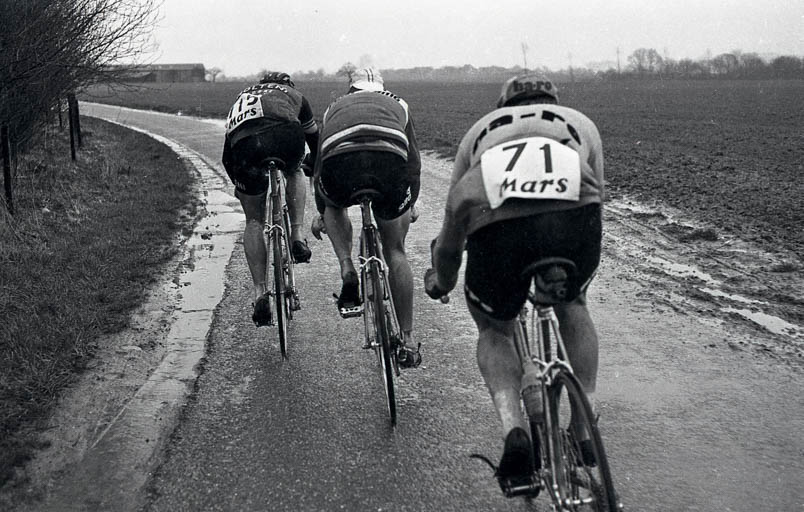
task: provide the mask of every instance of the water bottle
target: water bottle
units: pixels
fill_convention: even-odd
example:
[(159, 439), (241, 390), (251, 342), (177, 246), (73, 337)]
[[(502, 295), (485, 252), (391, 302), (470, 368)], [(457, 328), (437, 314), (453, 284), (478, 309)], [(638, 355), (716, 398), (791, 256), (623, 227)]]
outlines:
[(544, 422), (544, 414), (542, 398), (542, 382), (538, 368), (534, 365), (527, 365), (522, 378), (521, 389), (521, 393), (526, 410), (528, 415), (532, 421), (539, 423)]

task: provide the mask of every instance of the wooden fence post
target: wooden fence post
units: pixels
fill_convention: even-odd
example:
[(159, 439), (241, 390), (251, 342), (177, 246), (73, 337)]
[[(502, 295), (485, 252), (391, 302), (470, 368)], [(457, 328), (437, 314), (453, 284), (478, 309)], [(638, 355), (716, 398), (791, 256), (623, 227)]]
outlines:
[(75, 136), (77, 128), (76, 123), (77, 115), (77, 107), (74, 95), (72, 93), (68, 93), (67, 97), (68, 105), (68, 113), (70, 140), (71, 160), (76, 161), (76, 138)]
[(11, 160), (9, 134), (8, 128), (4, 123), (0, 128), (0, 152), (2, 155), (4, 184), (7, 208), (10, 214), (14, 216), (13, 197), (13, 191), (11, 171)]
[(74, 94), (75, 93), (68, 93), (67, 98), (70, 114), (73, 119), (73, 124), (75, 131), (75, 137), (77, 149), (81, 147), (81, 135), (80, 130), (79, 109), (78, 102)]

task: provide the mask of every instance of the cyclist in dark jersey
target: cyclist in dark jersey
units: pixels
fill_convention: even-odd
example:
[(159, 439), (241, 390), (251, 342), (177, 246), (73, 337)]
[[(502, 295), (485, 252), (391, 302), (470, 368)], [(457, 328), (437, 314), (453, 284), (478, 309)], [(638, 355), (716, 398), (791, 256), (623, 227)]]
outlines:
[(420, 185), (420, 157), (413, 124), (407, 102), (385, 89), (381, 75), (370, 67), (354, 71), (349, 93), (333, 102), (325, 112), (322, 123), (320, 147), (314, 178), (317, 207), (322, 214), (327, 233), (340, 264), (342, 287), (338, 300), (339, 309), (359, 305), (359, 281), (352, 259), (352, 227), (347, 213), (352, 193), (363, 188), (373, 188), (381, 191), (382, 197), (372, 203), (375, 219), (383, 241), (383, 252), (390, 269), (390, 286), (397, 312), (405, 346), (400, 353), (400, 364), (407, 367), (419, 365), (421, 359), (418, 348), (414, 349), (412, 330), (413, 280), (405, 249), (405, 239), (412, 219), (411, 210), (418, 196)]
[[(271, 324), (271, 301), (266, 284), (267, 251), (263, 232), (266, 213), (266, 200), (269, 184), (262, 162), (269, 157), (276, 157), (285, 161), (286, 196), (291, 222), (291, 253), (296, 262), (309, 262), (311, 252), (302, 236), (302, 230), (306, 193), (306, 185), (302, 169), (308, 174), (315, 159), (318, 145), (318, 129), (309, 103), (286, 73), (272, 72), (265, 75), (261, 81), (241, 92), (228, 114), (222, 160), (224, 166), (236, 189), (235, 194), (241, 202), (246, 218), (244, 237), (244, 249), (252, 278), (254, 308), (252, 319), (258, 326)], [(311, 150), (305, 158), (305, 142)]]
[(598, 266), (601, 251), (603, 180), (604, 161), (600, 136), (593, 122), (578, 111), (558, 105), (556, 87), (546, 78), (528, 74), (505, 82), (496, 109), (479, 120), (462, 139), (455, 160), (443, 225), (432, 252), (434, 268), (425, 273), (425, 289), (432, 299), (442, 297), (455, 287), (464, 249), (467, 253), (465, 292), (467, 304), (479, 331), (477, 354), (478, 364), (500, 418), (505, 442), (497, 474), (501, 482), (532, 472), (531, 442), (520, 405), (521, 368), (512, 341), (516, 318), (526, 299), (531, 280), (521, 274), (525, 267), (539, 259), (558, 256), (572, 260), (578, 266), (578, 280), (574, 284), (575, 300), (555, 307), (570, 361), (588, 396), (594, 396), (598, 363), (598, 339), (586, 305), (586, 290)]

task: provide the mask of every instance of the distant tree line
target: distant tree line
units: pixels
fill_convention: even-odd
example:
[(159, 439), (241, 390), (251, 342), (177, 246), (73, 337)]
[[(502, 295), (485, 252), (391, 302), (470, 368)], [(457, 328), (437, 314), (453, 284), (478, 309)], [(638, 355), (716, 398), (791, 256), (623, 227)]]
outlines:
[[(763, 79), (774, 78), (804, 79), (804, 58), (793, 56), (780, 56), (764, 59), (755, 53), (745, 53), (739, 50), (697, 60), (685, 59), (676, 60), (663, 56), (653, 48), (639, 48), (626, 58), (622, 65), (615, 62), (589, 67), (571, 67), (554, 71), (546, 67), (531, 68), (527, 71), (542, 72), (559, 81), (598, 79), (613, 79), (625, 77), (652, 78), (650, 77), (711, 79), (728, 78)], [(463, 66), (419, 67), (400, 69), (380, 69), (388, 81), (448, 81), (469, 82), (473, 81), (498, 82), (526, 70), (522, 66), (504, 67), (498, 66), (476, 67), (467, 64)], [(323, 69), (304, 71), (295, 71), (293, 78), (300, 81), (328, 81), (347, 78), (358, 66), (348, 61), (334, 73), (328, 73)]]
[[(804, 59), (794, 56), (779, 56), (767, 61), (755, 53), (744, 53), (738, 50), (699, 60), (687, 59), (676, 60), (662, 56), (653, 48), (641, 48), (634, 51), (627, 59), (628, 64), (625, 73), (632, 76), (651, 76), (695, 78), (804, 78)], [(606, 70), (605, 75), (617, 74), (616, 70)]]

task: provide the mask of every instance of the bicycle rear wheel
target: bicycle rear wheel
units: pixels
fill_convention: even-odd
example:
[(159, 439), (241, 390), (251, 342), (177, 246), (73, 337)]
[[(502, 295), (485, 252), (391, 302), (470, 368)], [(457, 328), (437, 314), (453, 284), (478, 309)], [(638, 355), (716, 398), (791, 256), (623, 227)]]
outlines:
[(288, 358), (288, 343), (289, 339), (288, 330), (288, 326), (290, 318), (290, 311), (288, 298), (289, 292), (287, 281), (287, 267), (290, 263), (284, 235), (274, 233), (273, 238), (274, 283), (277, 323), (279, 335), (280, 348), (283, 358)]
[[(554, 488), (551, 496), (560, 511), (581, 511), (612, 512), (620, 510), (603, 444), (591, 406), (575, 375), (564, 369), (559, 369), (554, 375), (548, 392), (549, 400), (551, 434), (553, 453), (551, 453), (552, 477)], [(577, 429), (586, 432), (584, 444), (575, 433)], [(575, 428), (570, 427), (573, 418)]]
[(368, 340), (377, 356), (382, 375), (384, 391), (390, 418), (392, 425), (396, 425), (397, 419), (395, 392), (393, 376), (394, 371), (390, 335), (387, 322), (386, 306), (384, 302), (384, 288), (378, 262), (374, 261), (370, 263), (364, 273), (363, 285), (365, 302), (364, 311), (367, 332), (371, 331), (374, 335), (373, 339)]

